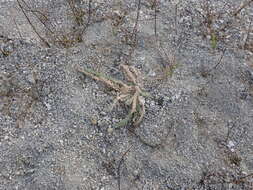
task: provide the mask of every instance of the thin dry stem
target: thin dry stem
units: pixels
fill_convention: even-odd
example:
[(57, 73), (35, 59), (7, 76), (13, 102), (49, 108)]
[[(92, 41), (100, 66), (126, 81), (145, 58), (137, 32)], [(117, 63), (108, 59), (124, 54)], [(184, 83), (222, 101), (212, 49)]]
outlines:
[[(18, 5), (20, 8), (22, 12), (26, 18), (26, 19), (31, 27), (32, 27), (33, 30), (42, 42), (48, 47), (50, 47), (50, 44), (40, 35), (36, 29), (36, 28), (32, 23), (28, 16), (24, 10), (24, 9), (19, 0), (17, 0)], [(24, 2), (23, 0), (21, 1)]]

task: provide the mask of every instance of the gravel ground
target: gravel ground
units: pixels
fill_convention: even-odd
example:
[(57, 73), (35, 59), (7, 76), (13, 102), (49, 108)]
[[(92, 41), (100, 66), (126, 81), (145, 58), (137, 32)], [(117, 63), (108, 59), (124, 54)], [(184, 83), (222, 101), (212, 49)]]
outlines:
[[(105, 1), (101, 0), (89, 1), (74, 0), (77, 12), (81, 10), (81, 16), (75, 17), (71, 11), (71, 5), (64, 0), (50, 1), (14, 1), (0, 0), (0, 162), (0, 189), (7, 190), (49, 190), (53, 189), (80, 190), (136, 190), (207, 190), (248, 190), (253, 189), (253, 39), (252, 27), (253, 14), (253, 2), (244, 7), (241, 0), (205, 1), (196, 0), (174, 1), (158, 0), (157, 5), (151, 0), (141, 1), (138, 22), (135, 28), (138, 6), (138, 1), (118, 0)], [(83, 68), (90, 68), (120, 80), (125, 79), (120, 68), (121, 64), (132, 65), (140, 71), (144, 89), (151, 95), (145, 98), (146, 113), (140, 126), (134, 127), (131, 122), (121, 127), (116, 127), (117, 123), (127, 115), (127, 107), (120, 104), (109, 110), (115, 98), (115, 92), (104, 85), (84, 75), (76, 70), (77, 65)], [(23, 7), (30, 21), (40, 37), (36, 34), (24, 15), (17, 2)]]

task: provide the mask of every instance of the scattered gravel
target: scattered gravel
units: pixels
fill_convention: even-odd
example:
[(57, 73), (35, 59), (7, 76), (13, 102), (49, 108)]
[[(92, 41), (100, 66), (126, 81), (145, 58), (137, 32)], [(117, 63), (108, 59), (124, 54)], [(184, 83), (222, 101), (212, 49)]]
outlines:
[[(39, 33), (50, 43), (50, 47), (45, 46), (31, 28), (15, 1), (0, 0), (0, 172), (0, 189), (27, 189), (31, 190), (44, 189), (68, 189), (107, 190), (124, 189), (163, 190), (196, 189), (200, 190), (213, 189), (249, 190), (253, 188), (253, 68), (252, 49), (248, 48), (253, 35), (248, 33), (247, 42), (244, 41), (248, 24), (252, 19), (252, 4), (244, 9), (235, 17), (230, 16), (243, 1), (210, 1), (212, 11), (222, 15), (213, 23), (216, 41), (210, 32), (204, 16), (206, 3), (192, 0), (178, 1), (157, 0), (157, 38), (155, 35), (154, 8), (151, 1), (141, 2), (140, 19), (137, 26), (137, 44), (133, 47), (132, 33), (135, 22), (138, 1), (111, 1), (96, 0), (91, 3), (92, 12), (89, 25), (82, 35), (82, 42), (72, 42), (63, 47), (63, 43), (55, 42), (55, 35), (70, 33), (73, 38), (83, 27), (77, 26), (66, 1), (26, 1), (31, 8), (45, 11), (49, 19), (46, 24), (56, 32), (52, 36), (30, 12), (29, 14)], [(90, 68), (121, 80), (123, 76), (120, 69), (120, 64), (131, 64), (141, 71), (146, 92), (151, 96), (145, 99), (146, 113), (141, 125), (135, 128), (130, 124), (119, 129), (114, 125), (127, 115), (127, 108), (119, 104), (111, 111), (109, 111), (116, 94), (104, 85), (77, 72), (75, 66)], [(88, 1), (76, 1), (84, 12), (84, 21), (88, 20)], [(175, 56), (175, 69), (165, 75), (166, 65)], [(224, 23), (230, 23), (223, 32)]]

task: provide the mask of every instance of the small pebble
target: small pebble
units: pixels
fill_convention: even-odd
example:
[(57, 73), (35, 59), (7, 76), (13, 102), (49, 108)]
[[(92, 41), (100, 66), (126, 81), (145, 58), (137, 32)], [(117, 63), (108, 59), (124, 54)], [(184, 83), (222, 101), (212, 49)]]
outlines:
[(98, 121), (96, 117), (92, 117), (91, 120), (92, 125), (97, 125), (98, 123)]
[(113, 133), (114, 129), (111, 127), (110, 126), (107, 130), (107, 131), (109, 134)]

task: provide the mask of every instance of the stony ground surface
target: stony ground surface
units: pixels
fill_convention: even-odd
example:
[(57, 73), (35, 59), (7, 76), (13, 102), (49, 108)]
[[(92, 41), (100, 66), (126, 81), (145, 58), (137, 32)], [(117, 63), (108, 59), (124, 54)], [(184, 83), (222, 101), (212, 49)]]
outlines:
[[(138, 10), (138, 1), (118, 0), (111, 1), (96, 0), (91, 2), (75, 0), (76, 8), (64, 0), (50, 1), (14, 1), (0, 0), (0, 162), (0, 189), (37, 190), (65, 189), (70, 190), (112, 190), (117, 189), (128, 190), (176, 190), (205, 189), (220, 190), (224, 189), (249, 190), (253, 188), (253, 40), (252, 32), (253, 2), (244, 7), (241, 0), (205, 1), (158, 0), (156, 5), (153, 0), (141, 1), (138, 22), (136, 26), (136, 42), (133, 33)], [(116, 93), (102, 84), (76, 71), (76, 66), (93, 69), (120, 80), (124, 79), (120, 67), (121, 63), (135, 66), (141, 73), (145, 90), (151, 95), (145, 99), (146, 114), (140, 126), (134, 128), (131, 123), (117, 129), (116, 124), (127, 115), (127, 107), (120, 104), (110, 110)], [(33, 26), (28, 21), (22, 12), (20, 6), (22, 7)], [(71, 10), (79, 11), (82, 16), (75, 16)], [(34, 31), (34, 27), (40, 38)], [(174, 68), (171, 72), (168, 68)]]

